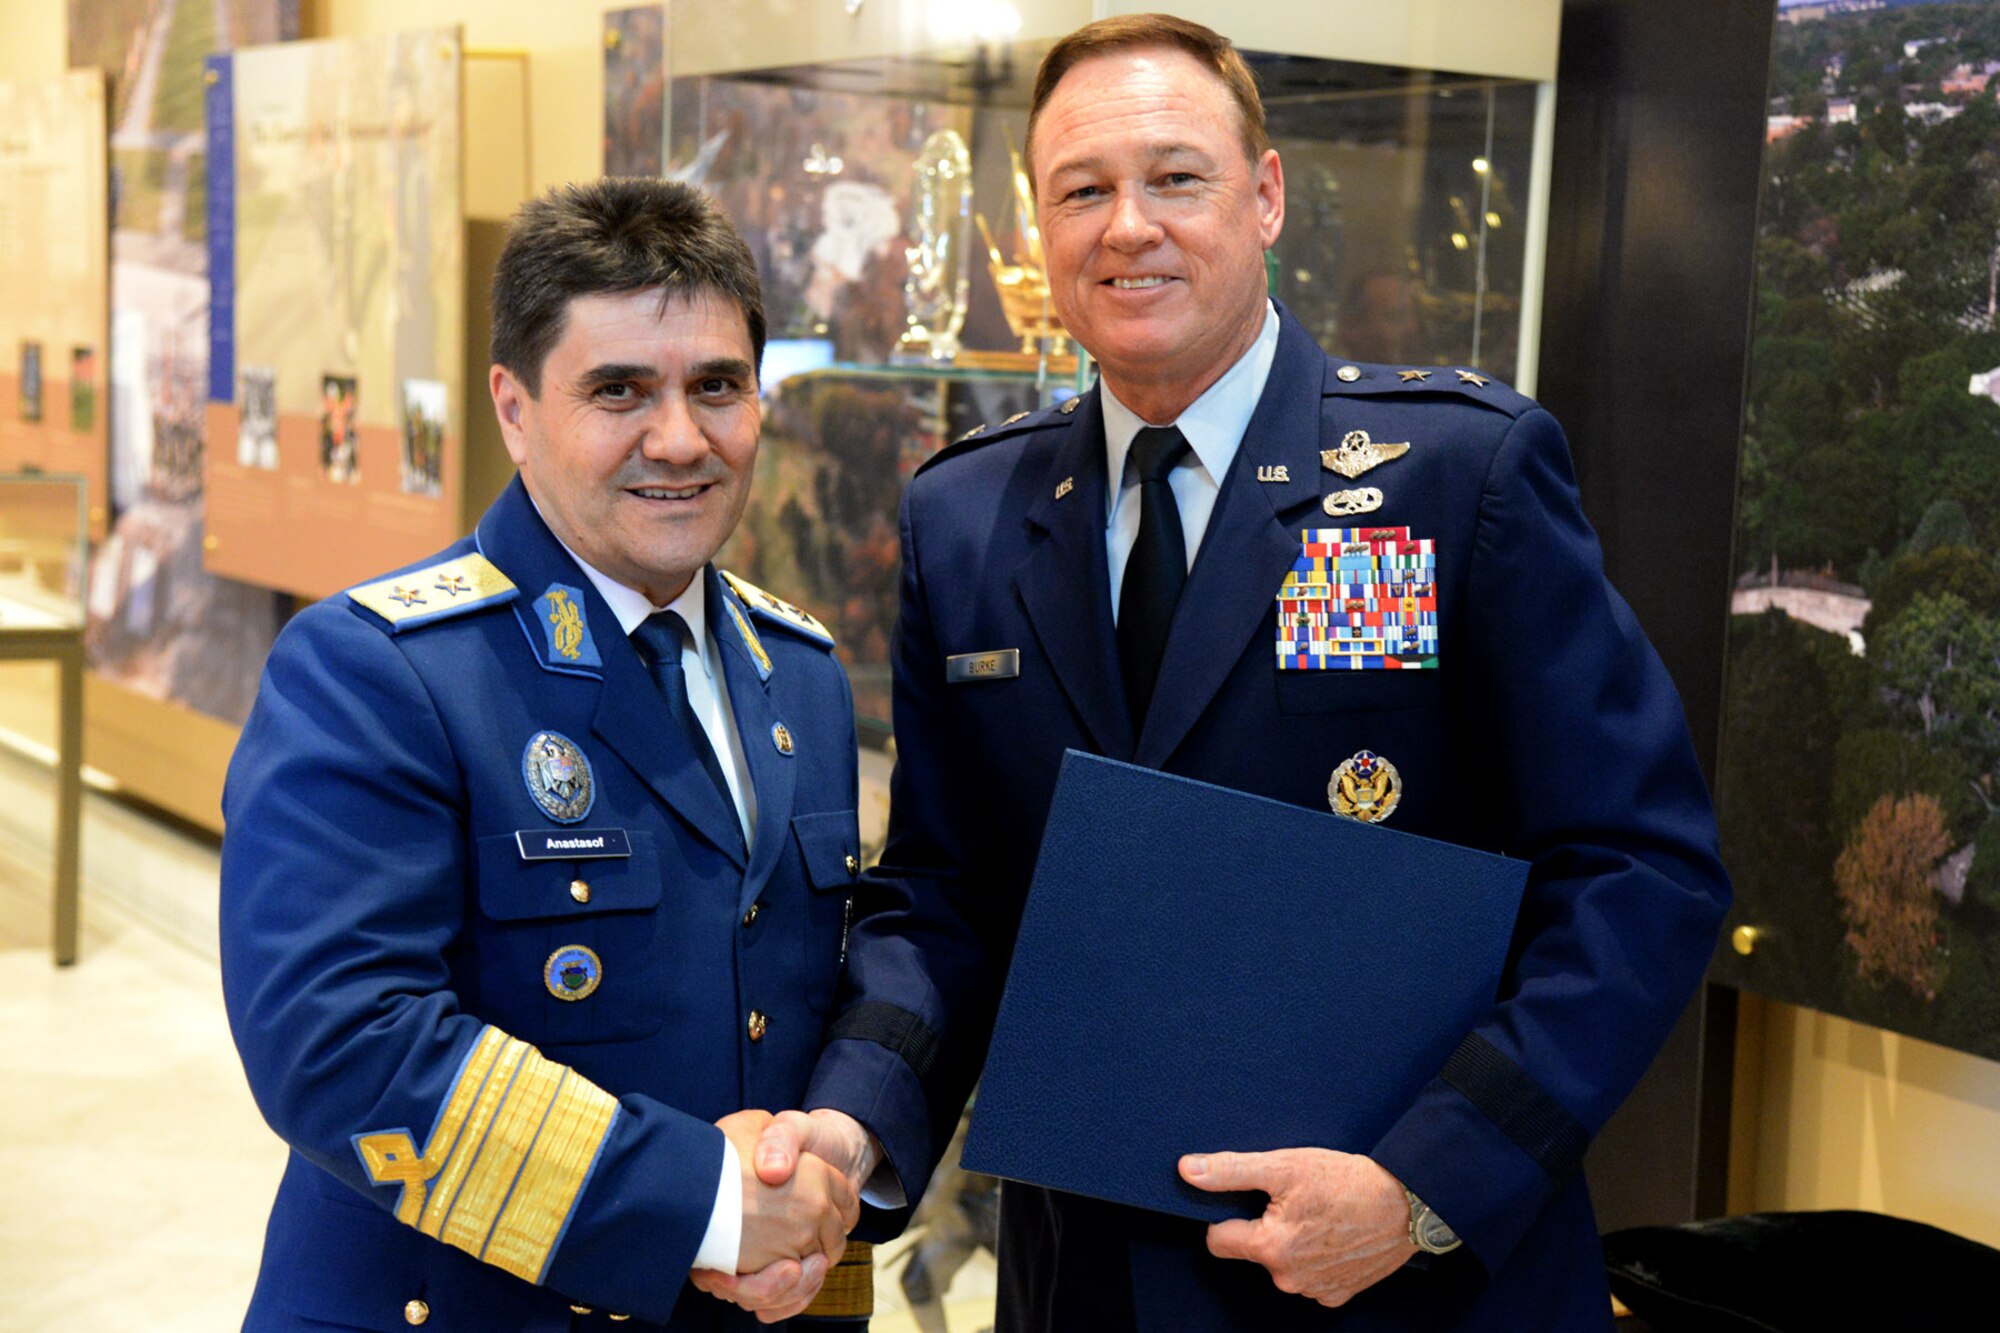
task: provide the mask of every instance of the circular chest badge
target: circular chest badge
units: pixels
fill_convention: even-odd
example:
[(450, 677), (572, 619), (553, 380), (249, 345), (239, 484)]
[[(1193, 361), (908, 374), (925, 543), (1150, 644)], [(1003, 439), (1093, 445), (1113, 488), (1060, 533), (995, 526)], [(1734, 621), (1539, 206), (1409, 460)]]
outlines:
[(587, 759), (576, 744), (558, 732), (538, 731), (528, 742), (523, 755), (522, 766), (525, 785), (539, 808), (550, 818), (560, 823), (577, 823), (587, 816), (594, 801), (594, 782)]
[(1373, 824), (1387, 819), (1399, 802), (1402, 786), (1400, 776), (1393, 764), (1370, 751), (1363, 750), (1340, 764), (1333, 772), (1328, 788), (1329, 804), (1336, 815)]
[(550, 955), (544, 966), (544, 983), (550, 994), (561, 1001), (579, 1001), (594, 993), (602, 979), (602, 963), (593, 950), (581, 945), (570, 945), (558, 949)]

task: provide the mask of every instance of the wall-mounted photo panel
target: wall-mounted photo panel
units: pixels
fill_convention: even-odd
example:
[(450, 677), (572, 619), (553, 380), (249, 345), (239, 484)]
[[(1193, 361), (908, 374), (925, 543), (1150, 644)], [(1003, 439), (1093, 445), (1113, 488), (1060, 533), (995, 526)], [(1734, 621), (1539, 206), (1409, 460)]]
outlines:
[(28, 468), (81, 475), (87, 480), (90, 537), (101, 539), (108, 527), (108, 451), (103, 376), (109, 317), (109, 215), (106, 88), (102, 73), (88, 69), (36, 84), (0, 83), (0, 473)]
[(205, 565), (211, 572), (308, 597), (325, 596), (448, 544), (461, 526), (465, 260), (461, 188), (463, 56), (456, 29), (250, 48), (209, 61), (209, 246), (212, 283)]
[(2000, 203), (2000, 1), (1870, 8), (1783, 4), (1778, 13), (1759, 220), (1755, 312), (1740, 480), (1716, 806), (1738, 898), (1712, 976), (1741, 987), (1984, 1056), (2000, 1059), (2000, 447), (1997, 207)]

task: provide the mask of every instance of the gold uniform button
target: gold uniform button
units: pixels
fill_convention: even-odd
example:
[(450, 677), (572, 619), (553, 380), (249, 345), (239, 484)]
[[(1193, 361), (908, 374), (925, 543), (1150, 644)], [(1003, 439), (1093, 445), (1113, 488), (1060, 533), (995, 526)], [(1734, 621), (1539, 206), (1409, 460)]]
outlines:
[(411, 1300), (405, 1305), (403, 1313), (407, 1323), (414, 1326), (425, 1324), (430, 1316), (430, 1309), (426, 1302), (419, 1300)]
[(569, 887), (570, 896), (579, 904), (586, 904), (590, 901), (591, 891), (589, 884), (580, 878), (572, 881)]
[(850, 876), (854, 876), (858, 873), (859, 865), (857, 857), (849, 853), (845, 859), (845, 866)]
[(742, 925), (747, 928), (755, 923), (763, 907), (761, 901), (753, 902), (742, 918)]
[(759, 1042), (764, 1036), (768, 1027), (768, 1018), (762, 1011), (752, 1010), (749, 1015), (747, 1025), (747, 1031), (749, 1038), (752, 1042)]

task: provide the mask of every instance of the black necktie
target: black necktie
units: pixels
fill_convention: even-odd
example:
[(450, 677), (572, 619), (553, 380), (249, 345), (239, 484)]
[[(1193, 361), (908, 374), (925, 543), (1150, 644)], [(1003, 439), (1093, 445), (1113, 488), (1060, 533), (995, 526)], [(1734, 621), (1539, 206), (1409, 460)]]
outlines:
[(690, 628), (677, 611), (657, 611), (635, 629), (630, 637), (640, 645), (650, 674), (674, 718), (721, 797), (726, 808), (735, 816), (736, 806), (709, 737), (694, 714), (688, 698), (682, 656)]
[(1143, 427), (1136, 435), (1130, 449), (1140, 480), (1140, 525), (1124, 571), (1117, 628), (1123, 678), (1135, 729), (1141, 730), (1149, 708), (1173, 614), (1187, 574), (1186, 546), (1176, 501), (1168, 482), (1169, 474), (1190, 447), (1175, 427)]

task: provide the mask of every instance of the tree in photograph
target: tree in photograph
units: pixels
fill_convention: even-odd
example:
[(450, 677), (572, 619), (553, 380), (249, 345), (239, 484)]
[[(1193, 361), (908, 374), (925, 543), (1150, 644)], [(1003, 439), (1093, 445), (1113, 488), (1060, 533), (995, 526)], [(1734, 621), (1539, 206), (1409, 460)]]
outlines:
[(2000, 735), (1992, 735), (2000, 708), (2000, 620), (1974, 612), (1964, 599), (1953, 593), (1915, 596), (1870, 646), (1870, 659), (1877, 664), (1885, 684), (1917, 712), (1925, 738), (1940, 737), (1958, 727), (1962, 733), (1955, 737), (1984, 752)]
[(1847, 932), (1845, 938), (1862, 979), (1877, 985), (1896, 982), (1927, 1002), (1935, 999), (1941, 974), (1938, 904), (1932, 873), (1951, 847), (1942, 812), (1935, 798), (1921, 794), (1899, 798), (1885, 794), (1870, 810), (1835, 863), (1835, 883)]

